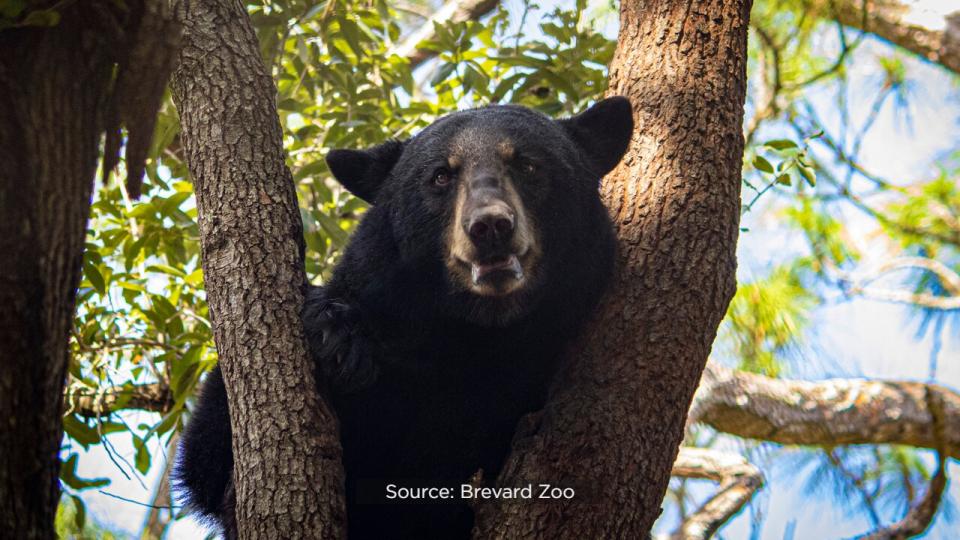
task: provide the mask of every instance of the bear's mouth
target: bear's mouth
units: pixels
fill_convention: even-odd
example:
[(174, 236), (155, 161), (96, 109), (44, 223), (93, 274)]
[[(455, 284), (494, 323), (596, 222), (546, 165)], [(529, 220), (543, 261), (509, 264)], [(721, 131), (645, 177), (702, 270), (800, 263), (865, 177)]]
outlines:
[(456, 269), (454, 273), (461, 279), (464, 286), (473, 293), (481, 296), (494, 297), (505, 297), (524, 287), (527, 280), (527, 272), (525, 268), (524, 255), (510, 254), (500, 255), (478, 259), (467, 260), (456, 257), (452, 259), (456, 262)]
[(509, 277), (518, 282), (522, 282), (524, 278), (524, 273), (518, 257), (514, 253), (506, 256), (496, 257), (483, 262), (474, 262), (470, 263), (471, 277), (472, 284), (476, 287), (481, 285), (482, 282), (486, 282), (498, 277)]

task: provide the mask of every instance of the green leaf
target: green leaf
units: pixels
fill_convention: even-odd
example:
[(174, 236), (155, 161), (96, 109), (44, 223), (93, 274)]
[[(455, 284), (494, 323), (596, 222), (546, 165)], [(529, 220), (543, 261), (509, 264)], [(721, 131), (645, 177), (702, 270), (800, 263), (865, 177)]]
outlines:
[(186, 200), (191, 197), (192, 193), (186, 192), (177, 192), (169, 197), (161, 203), (160, 210), (161, 214), (168, 215), (175, 210)]
[(341, 32), (340, 35), (347, 43), (354, 53), (359, 57), (363, 57), (366, 53), (360, 43), (361, 32), (357, 24), (351, 20), (346, 18), (339, 19)]
[(78, 443), (85, 448), (100, 442), (100, 436), (96, 429), (77, 419), (76, 415), (68, 415), (63, 418), (63, 427), (66, 434)]
[(134, 241), (132, 237), (129, 237), (123, 248), (124, 266), (127, 271), (130, 271), (136, 263), (139, 256), (144, 245), (147, 240), (147, 236), (142, 236), (138, 239)]
[(294, 177), (297, 180), (301, 180), (305, 178), (315, 176), (327, 171), (328, 169), (325, 161), (321, 159), (310, 162), (296, 170)]
[(84, 502), (79, 496), (70, 494), (70, 496), (73, 501), (75, 511), (74, 518), (74, 523), (77, 531), (83, 531), (86, 521), (86, 508)]
[(7, 0), (6, 2), (0, 3), (0, 18), (15, 19), (20, 15), (27, 5), (27, 0)]
[(60, 469), (60, 478), (66, 485), (75, 490), (81, 490), (85, 489), (105, 486), (110, 484), (110, 478), (101, 478), (87, 479), (81, 478), (76, 475), (76, 470), (78, 459), (77, 453), (72, 453), (65, 462), (62, 463)]
[(146, 293), (147, 291), (145, 287), (139, 284), (125, 281), (117, 281), (116, 284), (122, 289), (140, 293)]
[(136, 469), (142, 474), (146, 474), (149, 470), (151, 462), (151, 456), (147, 448), (145, 441), (134, 434), (132, 434), (132, 438), (133, 444), (136, 449), (135, 458), (134, 460)]
[(156, 213), (156, 209), (154, 205), (149, 202), (145, 202), (137, 205), (132, 208), (128, 214), (130, 217), (139, 218), (153, 217)]
[(433, 86), (438, 86), (443, 82), (454, 72), (456, 65), (452, 63), (446, 62), (439, 67), (429, 83)]
[(164, 317), (174, 317), (177, 313), (177, 308), (170, 302), (166, 296), (156, 294), (158, 295), (151, 295), (151, 299), (153, 304), (154, 309)]
[(799, 170), (801, 174), (806, 180), (808, 184), (813, 188), (816, 184), (816, 177), (814, 169), (804, 166), (800, 166)]
[(774, 171), (773, 167), (768, 160), (762, 156), (758, 155), (753, 159), (753, 165), (756, 169), (766, 173), (773, 173)]
[(776, 179), (776, 183), (783, 185), (789, 186), (793, 183), (789, 174), (784, 173), (779, 175)]
[(203, 274), (201, 268), (198, 268), (185, 277), (186, 283), (195, 287), (201, 287), (203, 283)]
[(773, 139), (775, 140), (766, 141), (763, 145), (772, 148), (776, 150), (785, 150), (798, 148), (798, 145), (794, 141), (787, 139)]
[(84, 276), (91, 284), (101, 296), (105, 295), (106, 289), (105, 281), (103, 276), (95, 264), (89, 263), (84, 265)]
[(336, 247), (344, 247), (346, 244), (349, 238), (347, 234), (333, 218), (322, 212), (318, 212), (315, 216), (322, 229), (324, 230)]
[(50, 27), (57, 26), (60, 21), (60, 13), (53, 9), (49, 9), (45, 10), (39, 10), (29, 13), (20, 24), (23, 26)]
[(162, 421), (155, 426), (154, 431), (160, 436), (164, 435), (176, 426), (183, 413), (183, 408), (182, 405), (171, 410), (162, 420)]
[(186, 278), (186, 273), (178, 269), (168, 265), (162, 264), (154, 264), (156, 265), (151, 265), (146, 268), (147, 271), (152, 272), (164, 273), (170, 275), (181, 278)]

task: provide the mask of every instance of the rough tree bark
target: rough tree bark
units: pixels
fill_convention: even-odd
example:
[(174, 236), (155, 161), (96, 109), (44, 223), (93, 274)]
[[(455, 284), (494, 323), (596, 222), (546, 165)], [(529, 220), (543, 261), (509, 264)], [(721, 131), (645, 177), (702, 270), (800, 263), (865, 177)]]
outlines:
[[(16, 27), (0, 32), (0, 185), (0, 249), (5, 261), (0, 267), (0, 453), (0, 530), (13, 531), (20, 538), (53, 538), (55, 513), (60, 494), (58, 453), (62, 437), (61, 404), (68, 362), (68, 336), (72, 324), (100, 137), (104, 130), (117, 132), (121, 121), (154, 115), (162, 92), (169, 39), (155, 39), (144, 47), (139, 36), (158, 27), (169, 29), (163, 36), (173, 40), (177, 34), (159, 2), (133, 0), (122, 8), (113, 2), (59, 3), (52, 7), (60, 18), (53, 27), (29, 26), (28, 12), (46, 6), (35, 2), (22, 13)], [(127, 144), (128, 170), (142, 165), (152, 130), (152, 123), (143, 131), (133, 126), (128, 135), (135, 143)], [(131, 57), (150, 64), (149, 76), (128, 61)], [(119, 65), (115, 77), (124, 83), (114, 85), (114, 67)]]
[(68, 11), (57, 29), (29, 28), (5, 31), (0, 37), (0, 147), (0, 250), (5, 260), (0, 276), (0, 417), (0, 530), (17, 531), (30, 538), (51, 538), (59, 493), (57, 456), (62, 435), (60, 400), (66, 374), (68, 337), (73, 315), (75, 293), (79, 282), (84, 235), (97, 159), (97, 144), (101, 128), (102, 101), (109, 84), (112, 61), (106, 52), (109, 42), (93, 30), (84, 30), (75, 9)]
[(477, 536), (538, 538), (591, 537), (642, 538), (655, 522), (683, 433), (686, 413), (721, 320), (735, 288), (735, 250), (738, 230), (747, 26), (751, 1), (696, 0), (684, 3), (665, 1), (638, 2), (623, 1), (617, 51), (611, 65), (609, 94), (627, 95), (634, 104), (635, 136), (625, 161), (604, 181), (603, 194), (617, 226), (620, 250), (617, 277), (599, 312), (555, 384), (546, 409), (526, 432), (518, 434), (513, 453), (498, 481), (504, 486), (539, 481), (575, 486), (583, 495), (572, 503), (524, 504), (485, 503), (478, 510)]
[(221, 368), (225, 378), (233, 433), (234, 477), (237, 522), (241, 538), (338, 538), (346, 533), (341, 452), (335, 417), (327, 404), (317, 395), (307, 355), (300, 314), (304, 287), (303, 236), (294, 183), (285, 163), (281, 129), (275, 104), (276, 88), (260, 56), (257, 38), (242, 4), (228, 0), (186, 0), (177, 9), (184, 26), (184, 43), (173, 82), (174, 97), (180, 116), (184, 145), (197, 197), (203, 271)]

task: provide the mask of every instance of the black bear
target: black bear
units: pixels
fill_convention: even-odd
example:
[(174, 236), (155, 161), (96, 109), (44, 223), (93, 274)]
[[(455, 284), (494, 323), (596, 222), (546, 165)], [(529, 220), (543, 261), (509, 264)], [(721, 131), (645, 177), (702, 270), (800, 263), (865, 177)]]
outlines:
[[(519, 418), (543, 406), (551, 377), (565, 348), (591, 314), (612, 274), (615, 249), (614, 232), (598, 192), (600, 179), (619, 162), (628, 145), (633, 127), (629, 101), (620, 96), (603, 100), (578, 116), (558, 121), (520, 106), (493, 106), (454, 113), (441, 118), (407, 141), (391, 141), (366, 150), (333, 150), (326, 159), (333, 174), (353, 194), (371, 203), (328, 284), (309, 290), (302, 315), (319, 383), (325, 386), (339, 417), (344, 455), (349, 533), (352, 538), (464, 538), (470, 533), (474, 517), (460, 489), (479, 477), (492, 484), (505, 460)], [(220, 526), (228, 538), (236, 535), (233, 507), (231, 433), (223, 378), (217, 369), (208, 376), (192, 418), (183, 435), (175, 478), (191, 510)]]

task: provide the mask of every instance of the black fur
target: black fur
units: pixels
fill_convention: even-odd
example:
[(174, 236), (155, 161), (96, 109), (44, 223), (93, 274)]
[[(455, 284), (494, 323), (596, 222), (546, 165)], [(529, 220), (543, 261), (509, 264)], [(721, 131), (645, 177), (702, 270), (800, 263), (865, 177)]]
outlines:
[[(559, 122), (521, 107), (503, 106), (460, 112), (442, 118), (406, 143), (391, 143), (366, 151), (331, 152), (330, 167), (341, 182), (359, 196), (376, 202), (362, 220), (329, 284), (309, 290), (302, 317), (319, 378), (329, 386), (340, 421), (347, 480), (348, 526), (352, 538), (458, 538), (468, 536), (474, 518), (466, 504), (367, 504), (384, 501), (385, 484), (457, 487), (482, 468), (485, 481), (491, 484), (501, 467), (520, 416), (542, 407), (552, 374), (564, 349), (590, 315), (611, 276), (615, 249), (613, 231), (598, 194), (599, 179), (616, 165), (628, 145), (632, 124), (628, 102), (616, 97), (575, 118)], [(430, 176), (456, 143), (487, 160), (502, 137), (509, 137), (519, 155), (536, 163), (535, 173), (513, 178), (524, 207), (536, 225), (542, 254), (529, 286), (507, 298), (477, 296), (452, 281), (444, 265), (445, 232), (453, 211), (453, 194), (437, 192), (430, 184)], [(217, 369), (208, 378), (181, 445), (176, 479), (192, 509), (234, 535), (230, 480), (232, 465), (229, 421), (222, 377)]]

